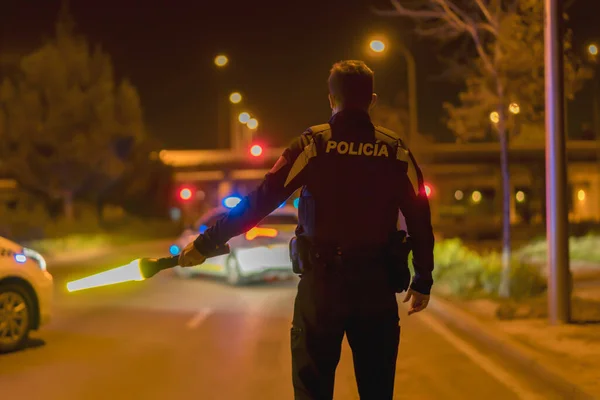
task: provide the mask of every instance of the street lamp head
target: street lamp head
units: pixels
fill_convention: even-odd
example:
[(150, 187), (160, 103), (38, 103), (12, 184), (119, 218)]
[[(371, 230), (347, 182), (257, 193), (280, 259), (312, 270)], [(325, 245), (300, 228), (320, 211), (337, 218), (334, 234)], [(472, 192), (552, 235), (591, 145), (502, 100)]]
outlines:
[(372, 40), (369, 45), (370, 49), (375, 52), (378, 53), (384, 52), (386, 47), (384, 42), (381, 40)]
[(243, 112), (239, 114), (238, 119), (241, 123), (246, 124), (251, 119), (250, 114), (246, 112)]
[(258, 126), (258, 121), (254, 118), (252, 118), (248, 120), (246, 126), (250, 129), (256, 129)]
[(490, 113), (490, 118), (491, 122), (495, 124), (499, 122), (499, 116), (498, 112), (494, 111)]
[(234, 92), (230, 94), (229, 99), (231, 103), (236, 104), (240, 103), (242, 100), (242, 95), (238, 92)]
[(228, 63), (228, 59), (227, 56), (220, 54), (222, 55), (217, 55), (214, 60), (215, 65), (219, 67), (223, 67), (224, 66)]
[(520, 107), (518, 103), (514, 103), (514, 102), (509, 105), (509, 110), (512, 114), (516, 114), (515, 115), (520, 113)]
[(593, 56), (597, 56), (598, 54), (598, 46), (595, 44), (590, 44), (588, 47), (588, 53)]

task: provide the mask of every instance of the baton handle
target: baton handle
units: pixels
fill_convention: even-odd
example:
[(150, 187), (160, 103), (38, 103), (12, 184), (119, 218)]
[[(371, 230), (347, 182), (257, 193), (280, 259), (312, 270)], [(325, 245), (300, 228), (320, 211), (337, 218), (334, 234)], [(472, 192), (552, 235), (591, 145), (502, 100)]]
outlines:
[[(143, 259), (140, 261), (141, 265), (140, 265), (142, 273), (145, 278), (149, 278), (153, 276), (159, 272), (163, 270), (168, 269), (175, 267), (179, 265), (179, 255), (173, 256), (156, 259)], [(211, 258), (216, 256), (228, 254), (230, 252), (230, 248), (228, 244), (223, 244), (225, 245), (218, 246), (214, 251), (207, 255), (207, 258)]]

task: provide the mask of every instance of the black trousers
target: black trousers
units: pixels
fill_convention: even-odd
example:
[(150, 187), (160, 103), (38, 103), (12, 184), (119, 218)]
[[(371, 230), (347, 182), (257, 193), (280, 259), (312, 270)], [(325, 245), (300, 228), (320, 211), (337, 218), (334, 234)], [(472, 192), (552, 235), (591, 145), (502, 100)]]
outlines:
[(319, 264), (315, 265), (303, 275), (299, 283), (295, 304), (291, 340), (293, 385), (296, 400), (329, 400), (333, 399), (335, 373), (340, 357), (342, 341), (345, 333), (352, 350), (355, 374), (361, 400), (392, 400), (400, 333), (397, 301), (385, 267), (378, 265), (369, 265), (353, 262)]

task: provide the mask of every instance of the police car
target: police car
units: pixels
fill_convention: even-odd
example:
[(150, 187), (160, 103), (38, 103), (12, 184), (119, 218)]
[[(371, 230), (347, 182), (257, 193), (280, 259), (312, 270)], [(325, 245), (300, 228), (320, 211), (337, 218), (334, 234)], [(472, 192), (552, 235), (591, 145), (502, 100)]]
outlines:
[(35, 251), (21, 246), (5, 238), (0, 237), (0, 354), (20, 349), (26, 344), (30, 330), (36, 330), (50, 319), (51, 313), (53, 290), (53, 278), (46, 270), (46, 263), (43, 257)]
[[(287, 279), (293, 276), (292, 267), (289, 255), (289, 242), (294, 235), (295, 229), (298, 223), (297, 208), (297, 200), (293, 207), (283, 205), (262, 220), (258, 225), (247, 232), (232, 239), (228, 242), (231, 250), (229, 254), (210, 258), (203, 264), (195, 267), (175, 267), (175, 272), (179, 277), (186, 278), (202, 274), (224, 277), (230, 285), (239, 285), (252, 280), (262, 280)], [(222, 217), (242, 199), (232, 196), (223, 200), (223, 206), (210, 210), (198, 220), (192, 229), (186, 229), (169, 251), (175, 256), (188, 244)]]

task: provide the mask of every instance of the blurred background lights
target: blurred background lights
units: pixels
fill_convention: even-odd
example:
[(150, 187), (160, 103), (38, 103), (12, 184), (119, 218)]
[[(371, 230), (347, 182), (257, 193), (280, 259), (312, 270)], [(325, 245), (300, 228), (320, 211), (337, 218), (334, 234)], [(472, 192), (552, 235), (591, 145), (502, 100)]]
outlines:
[(263, 150), (261, 146), (259, 145), (253, 145), (250, 150), (250, 152), (253, 156), (257, 157), (261, 155), (263, 152)]
[(456, 190), (454, 194), (455, 199), (459, 201), (463, 199), (464, 198), (464, 194), (462, 190)]
[(245, 112), (243, 112), (239, 114), (238, 119), (241, 123), (247, 123), (250, 119), (251, 118), (249, 113)]
[(252, 118), (247, 121), (247, 127), (251, 129), (256, 129), (258, 126), (258, 121), (256, 119)]
[(242, 98), (241, 94), (237, 92), (233, 92), (235, 93), (231, 93), (229, 99), (231, 103), (236, 104), (240, 102), (241, 102)]
[(426, 195), (427, 197), (431, 197), (430, 196), (432, 192), (432, 189), (430, 185), (429, 184), (425, 184), (424, 186)]
[(181, 199), (184, 200), (189, 200), (192, 196), (192, 191), (188, 188), (184, 188), (182, 189), (181, 189), (179, 194)]
[(214, 60), (215, 64), (220, 67), (225, 66), (228, 62), (228, 58), (224, 55), (217, 55)]
[(180, 251), (179, 247), (176, 245), (171, 245), (169, 250), (170, 254), (174, 256), (179, 255)]
[(225, 198), (223, 201), (223, 205), (228, 208), (233, 208), (237, 206), (241, 201), (241, 198), (240, 198), (236, 196), (232, 196)]
[(498, 123), (499, 121), (499, 116), (498, 112), (494, 111), (490, 113), (490, 119), (492, 123)]
[(385, 49), (385, 45), (383, 41), (379, 40), (372, 40), (370, 43), (370, 47), (372, 51), (379, 53), (384, 51)]

